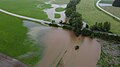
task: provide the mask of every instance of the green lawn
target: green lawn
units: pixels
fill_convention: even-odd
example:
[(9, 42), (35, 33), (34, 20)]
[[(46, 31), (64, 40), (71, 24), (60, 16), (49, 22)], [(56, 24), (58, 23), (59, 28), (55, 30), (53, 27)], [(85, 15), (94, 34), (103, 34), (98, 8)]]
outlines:
[(42, 10), (46, 8), (51, 8), (51, 5), (43, 3), (50, 0), (0, 0), (0, 8), (8, 11), (11, 12), (22, 15), (34, 18), (46, 20), (49, 20), (47, 14)]
[[(14, 17), (10, 16), (0, 12), (0, 52), (12, 57), (17, 59), (31, 66), (31, 67), (33, 66), (40, 60), (41, 56), (42, 48), (38, 47), (40, 46), (36, 44), (32, 39), (28, 39), (27, 35), (26, 35), (28, 30), (27, 29), (27, 28), (23, 26), (22, 19), (21, 19)], [(23, 55), (29, 55), (25, 57), (19, 57)], [(32, 53), (31, 54), (31, 55), (28, 54)]]
[(61, 12), (65, 10), (64, 8), (56, 8), (56, 10), (55, 8), (56, 12)]
[(56, 0), (52, 3), (61, 4), (65, 4), (69, 3), (70, 0)]
[(60, 18), (61, 16), (61, 15), (56, 13), (55, 16), (55, 18)]
[(120, 34), (120, 30), (119, 25), (120, 27), (120, 21), (115, 20), (115, 19), (108, 15), (96, 8), (95, 3), (96, 5), (96, 1), (94, 0), (81, 0), (80, 4), (77, 5), (77, 11), (82, 14), (83, 20), (85, 21), (90, 25), (92, 25), (96, 22), (103, 22), (107, 21), (111, 22), (111, 27), (112, 25), (111, 30), (111, 31), (115, 33)]
[(119, 7), (107, 6), (102, 6), (102, 8), (109, 12), (118, 17), (120, 17), (120, 8)]
[(114, 0), (101, 0), (100, 4), (101, 3), (105, 3), (112, 4)]

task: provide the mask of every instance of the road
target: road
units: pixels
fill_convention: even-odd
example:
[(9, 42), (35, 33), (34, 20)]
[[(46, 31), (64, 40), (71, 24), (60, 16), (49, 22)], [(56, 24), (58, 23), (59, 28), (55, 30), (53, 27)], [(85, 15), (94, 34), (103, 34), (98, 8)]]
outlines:
[(114, 15), (100, 7), (99, 4), (101, 0), (98, 0), (96, 4), (97, 8), (101, 10), (107, 14), (111, 16), (120, 21), (120, 18)]

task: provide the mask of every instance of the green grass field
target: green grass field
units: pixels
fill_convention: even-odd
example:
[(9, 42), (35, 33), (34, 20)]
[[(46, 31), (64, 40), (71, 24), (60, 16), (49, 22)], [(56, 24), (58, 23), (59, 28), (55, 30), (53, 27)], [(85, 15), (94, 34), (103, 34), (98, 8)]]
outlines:
[(120, 30), (119, 25), (120, 27), (120, 21), (118, 21), (115, 19), (111, 17), (103, 12), (96, 8), (95, 3), (96, 5), (96, 1), (94, 0), (81, 0), (80, 4), (77, 5), (77, 11), (82, 14), (83, 20), (85, 21), (90, 25), (92, 25), (96, 22), (103, 22), (107, 21), (111, 22), (111, 27), (112, 25), (111, 30), (111, 31), (117, 34), (120, 34)]
[(56, 10), (55, 8), (56, 12), (60, 12), (66, 10), (63, 8), (56, 8)]
[(101, 3), (105, 3), (112, 4), (114, 0), (101, 0), (100, 4)]
[(60, 18), (61, 16), (61, 15), (56, 13), (55, 16), (55, 18)]
[(52, 3), (61, 4), (65, 4), (69, 3), (70, 0), (56, 0)]
[(42, 10), (46, 8), (51, 8), (51, 5), (43, 3), (50, 0), (0, 0), (0, 8), (8, 11), (11, 12), (22, 15), (34, 18), (46, 20), (49, 20), (47, 14)]
[[(21, 19), (14, 17), (10, 16), (0, 12), (0, 52), (12, 57), (17, 59), (31, 66), (31, 67), (35, 65), (40, 59), (41, 58), (41, 54), (40, 53), (42, 52), (42, 48), (38, 47), (40, 46), (36, 44), (32, 39), (28, 39), (27, 35), (27, 31), (28, 31), (26, 27), (23, 26), (22, 19)], [(19, 56), (30, 54), (28, 53), (32, 53), (32, 55), (25, 57), (21, 57)]]
[(120, 8), (119, 7), (107, 6), (102, 6), (102, 8), (109, 12), (118, 17), (120, 17)]

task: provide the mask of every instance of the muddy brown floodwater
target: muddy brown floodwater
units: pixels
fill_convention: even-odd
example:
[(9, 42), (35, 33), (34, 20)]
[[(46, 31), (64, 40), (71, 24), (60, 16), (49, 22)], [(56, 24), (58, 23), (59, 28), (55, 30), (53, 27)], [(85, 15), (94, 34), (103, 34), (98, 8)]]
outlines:
[[(41, 60), (37, 63), (36, 67), (56, 67), (57, 64), (59, 63), (59, 65), (58, 67), (96, 67), (97, 62), (100, 56), (101, 48), (100, 44), (95, 40), (97, 39), (91, 39), (87, 37), (83, 37), (83, 36), (76, 37), (74, 33), (70, 31), (59, 28), (56, 28), (43, 26), (39, 24), (28, 21), (24, 21), (24, 26), (28, 27), (31, 30), (27, 33), (33, 37), (31, 38), (35, 38), (39, 44), (43, 43), (42, 46), (44, 46), (44, 51), (42, 56), (43, 56)], [(75, 47), (76, 45), (80, 47), (79, 48), (78, 50), (75, 50)], [(59, 62), (60, 60), (61, 60), (60, 64)]]
[(73, 45), (73, 46), (78, 45), (81, 47), (77, 50), (76, 51), (74, 47), (70, 47), (67, 51), (63, 58), (62, 59), (58, 67), (96, 67), (97, 62), (100, 56), (101, 48), (100, 44), (95, 40), (97, 39), (91, 39), (87, 37), (83, 37), (81, 38), (80, 36), (81, 39), (76, 40), (80, 42), (78, 44), (78, 42)]
[(39, 62), (38, 67), (49, 67), (54, 63), (56, 62), (56, 58), (57, 60), (58, 58), (61, 54), (68, 46), (73, 44), (74, 37), (72, 32), (71, 34), (70, 31), (65, 30), (61, 29), (53, 28), (51, 29), (49, 30), (51, 31), (47, 32), (47, 34), (42, 38), (44, 38), (44, 42), (46, 49), (45, 47), (44, 55), (41, 61)]
[[(49, 66), (55, 67), (51, 64), (54, 64), (59, 61), (56, 60), (59, 60), (60, 62), (60, 58), (62, 58), (61, 65), (58, 66), (61, 67), (96, 67), (96, 64), (99, 58), (100, 54), (100, 48), (101, 48), (99, 43), (95, 40), (97, 39), (91, 39), (87, 37), (81, 37), (83, 36), (77, 37), (75, 36), (73, 32), (66, 30), (56, 28), (52, 28), (44, 37), (44, 43), (46, 47), (44, 52), (44, 56), (40, 63), (39, 62), (38, 67), (51, 67)], [(75, 46), (77, 45), (81, 47), (77, 50), (75, 50)], [(63, 55), (60, 54), (63, 54), (64, 50), (65, 51), (67, 52)]]

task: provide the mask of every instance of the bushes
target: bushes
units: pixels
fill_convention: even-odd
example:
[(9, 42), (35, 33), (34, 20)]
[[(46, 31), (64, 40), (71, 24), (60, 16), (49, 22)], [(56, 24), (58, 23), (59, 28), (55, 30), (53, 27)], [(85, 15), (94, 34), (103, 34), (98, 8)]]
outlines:
[(113, 2), (113, 6), (118, 7), (120, 7), (120, 0), (116, 0)]
[(61, 28), (65, 29), (72, 30), (72, 27), (70, 25), (66, 25), (66, 24)]
[(110, 22), (98, 23), (96, 21), (95, 25), (91, 26), (91, 30), (99, 31), (104, 32), (109, 32), (111, 27), (111, 26)]
[(66, 17), (70, 18), (68, 17), (70, 17), (72, 13), (76, 11), (75, 6), (74, 6), (70, 8), (66, 8), (65, 13)]
[(86, 36), (90, 36), (91, 37), (93, 32), (90, 30), (85, 28), (81, 31), (81, 35)]

